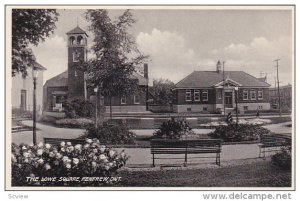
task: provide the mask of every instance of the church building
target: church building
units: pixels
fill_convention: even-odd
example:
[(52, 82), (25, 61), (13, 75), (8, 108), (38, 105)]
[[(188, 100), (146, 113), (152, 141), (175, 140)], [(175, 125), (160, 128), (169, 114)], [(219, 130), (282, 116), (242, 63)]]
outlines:
[[(63, 114), (64, 109), (62, 103), (66, 101), (71, 101), (76, 99), (87, 100), (95, 100), (95, 93), (92, 88), (88, 90), (85, 79), (85, 72), (77, 69), (75, 64), (80, 61), (87, 61), (87, 56), (88, 52), (87, 45), (88, 34), (78, 26), (77, 27), (66, 33), (68, 40), (67, 49), (68, 47), (68, 70), (46, 81), (43, 88), (43, 108), (44, 112), (53, 113), (59, 113)], [(112, 100), (112, 110), (114, 113), (141, 112), (146, 112), (146, 102), (148, 82), (148, 67), (146, 63), (144, 66), (144, 73), (141, 75), (135, 72), (131, 78), (137, 80), (139, 90), (135, 93), (127, 96), (113, 97)], [(106, 108), (106, 113), (110, 112), (109, 101), (108, 97), (103, 97), (99, 100), (99, 104), (104, 104)]]

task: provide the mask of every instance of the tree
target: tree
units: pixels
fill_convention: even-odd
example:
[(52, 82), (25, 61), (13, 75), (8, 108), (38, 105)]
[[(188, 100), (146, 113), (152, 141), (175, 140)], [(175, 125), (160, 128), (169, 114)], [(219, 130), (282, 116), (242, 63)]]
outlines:
[(32, 52), (28, 47), (29, 43), (30, 44), (37, 46), (40, 41), (44, 41), (53, 31), (56, 28), (55, 23), (57, 20), (58, 14), (55, 9), (13, 9), (12, 12), (12, 76), (15, 76), (15, 74), (20, 72), (23, 76), (27, 76), (27, 67), (32, 66), (35, 61), (35, 58)]
[(160, 78), (162, 79), (157, 79), (153, 80), (153, 88), (152, 86), (149, 90), (151, 94), (154, 98), (154, 103), (157, 104), (163, 105), (167, 105), (171, 103), (173, 99), (173, 94), (171, 90), (171, 89), (175, 87), (175, 84), (171, 81), (167, 79), (164, 79)]
[(98, 86), (101, 95), (109, 97), (110, 101), (110, 116), (112, 119), (112, 102), (111, 104), (112, 97), (124, 95), (131, 93), (137, 88), (137, 82), (131, 77), (134, 71), (144, 62), (147, 57), (142, 54), (138, 49), (135, 41), (131, 34), (128, 33), (128, 28), (132, 26), (136, 21), (130, 11), (127, 10), (113, 21), (109, 18), (107, 10), (88, 10), (86, 13), (86, 19), (91, 23), (89, 29), (93, 32), (94, 36), (92, 50), (95, 54), (95, 58), (91, 59), (86, 63), (82, 64), (87, 72), (87, 80), (89, 88)]

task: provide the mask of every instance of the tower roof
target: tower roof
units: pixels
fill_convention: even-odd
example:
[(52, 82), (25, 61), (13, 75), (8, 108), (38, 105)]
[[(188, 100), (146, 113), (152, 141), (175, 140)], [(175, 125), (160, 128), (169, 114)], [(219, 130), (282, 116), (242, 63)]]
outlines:
[(84, 35), (88, 36), (86, 32), (78, 26), (66, 33), (67, 35), (72, 34), (86, 34)]

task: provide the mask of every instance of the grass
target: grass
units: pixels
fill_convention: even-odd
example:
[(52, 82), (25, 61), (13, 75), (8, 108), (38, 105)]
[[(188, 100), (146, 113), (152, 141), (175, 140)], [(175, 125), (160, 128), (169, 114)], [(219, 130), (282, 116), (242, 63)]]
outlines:
[(122, 181), (118, 184), (121, 186), (132, 187), (134, 186), (139, 187), (291, 187), (291, 172), (281, 170), (271, 165), (270, 160), (266, 160), (262, 161), (260, 160), (257, 162), (228, 167), (199, 169), (177, 170), (140, 171), (121, 171), (118, 176), (122, 177)]

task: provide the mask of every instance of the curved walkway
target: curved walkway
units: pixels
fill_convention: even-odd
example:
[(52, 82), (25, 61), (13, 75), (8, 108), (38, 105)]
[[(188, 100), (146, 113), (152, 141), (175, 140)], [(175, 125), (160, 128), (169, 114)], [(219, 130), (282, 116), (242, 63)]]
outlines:
[[(76, 138), (83, 134), (85, 130), (84, 129), (64, 128), (60, 128), (44, 124), (38, 123), (37, 124), (37, 142), (43, 142), (43, 141), (45, 137), (71, 139)], [(12, 133), (12, 142), (16, 143), (17, 144), (24, 143), (28, 143), (29, 144), (33, 142), (32, 131), (26, 131), (22, 132)], [(33, 121), (30, 120), (26, 121), (22, 121), (23, 124), (28, 126), (32, 126), (32, 122)]]
[[(235, 160), (248, 159), (258, 158), (259, 150), (257, 144), (237, 144), (235, 145), (223, 145), (221, 155), (221, 165), (223, 160), (223, 162)], [(37, 128), (41, 130), (37, 130), (37, 142), (43, 142), (43, 138), (46, 137), (64, 138), (69, 139), (76, 138), (84, 133), (84, 129), (59, 128), (48, 125), (37, 123)], [(149, 148), (117, 148), (118, 151), (124, 150), (130, 157), (128, 165), (132, 167), (147, 166), (151, 166), (152, 162), (152, 156)], [(23, 131), (25, 132), (12, 133), (12, 142), (17, 144), (24, 143), (32, 143), (32, 131)], [(292, 123), (290, 122), (285, 123), (269, 125), (263, 126), (276, 133), (291, 133), (291, 127), (285, 126)], [(188, 163), (206, 163), (213, 164), (215, 160), (213, 157), (209, 159), (188, 159)], [(179, 165), (183, 163), (183, 159), (178, 159), (172, 160), (169, 159), (161, 161), (158, 160), (156, 164), (175, 164)], [(138, 134), (136, 135), (147, 136), (151, 136), (154, 130), (132, 130)], [(204, 134), (211, 131), (210, 129), (201, 129), (194, 131), (200, 134)], [(31, 126), (33, 121), (23, 121), (23, 124)], [(214, 154), (201, 154), (201, 156), (210, 156), (214, 157)], [(165, 158), (172, 157), (170, 156), (166, 155)], [(193, 155), (188, 156), (193, 158)]]

